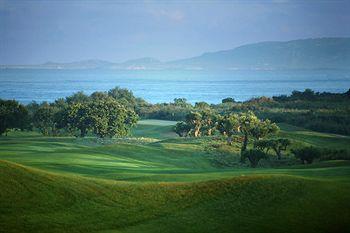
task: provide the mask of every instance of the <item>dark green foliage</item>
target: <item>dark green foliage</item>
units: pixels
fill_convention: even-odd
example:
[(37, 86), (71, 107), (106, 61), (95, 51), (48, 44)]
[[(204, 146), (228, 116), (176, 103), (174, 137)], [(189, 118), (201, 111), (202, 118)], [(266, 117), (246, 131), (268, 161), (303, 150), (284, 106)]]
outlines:
[(243, 112), (252, 111), (261, 119), (269, 119), (274, 122), (280, 123), (283, 122), (299, 126), (321, 132), (329, 132), (350, 135), (350, 99), (349, 95), (350, 91), (340, 94), (323, 92), (325, 93), (319, 93), (308, 89), (304, 91), (295, 91), (289, 96), (284, 95), (271, 98), (265, 97), (254, 98), (244, 102), (233, 102), (228, 98), (224, 99), (223, 103), (210, 105), (204, 102), (197, 102), (194, 107), (183, 99), (178, 99), (173, 103), (167, 103), (153, 104), (142, 102), (137, 102), (136, 111), (141, 118), (145, 118), (169, 120), (184, 121), (186, 116), (192, 111), (198, 110), (199, 111), (210, 108), (215, 114), (225, 115)]
[(321, 154), (320, 156), (320, 160), (350, 160), (350, 151), (348, 150), (343, 149), (339, 149), (321, 148), (323, 149), (319, 149)]
[(291, 149), (292, 153), (294, 154), (296, 158), (300, 159), (302, 162), (303, 163), (311, 164), (314, 160), (321, 157), (321, 153), (320, 149), (313, 147), (302, 147), (304, 148)]
[(49, 104), (45, 102), (41, 104), (33, 116), (33, 124), (35, 128), (39, 129), (42, 134), (45, 135), (54, 135), (56, 131), (56, 128), (54, 118), (55, 112), (57, 111), (54, 107)]
[(180, 122), (178, 122), (174, 127), (174, 132), (178, 134), (180, 137), (184, 137), (188, 136), (191, 129), (189, 125), (182, 121)]
[(127, 109), (116, 101), (112, 99), (107, 100), (99, 100), (90, 102), (87, 107), (88, 109), (88, 122), (91, 124), (87, 127), (91, 128), (95, 135), (102, 138), (106, 137), (121, 136), (126, 136), (129, 132), (131, 127), (135, 125), (137, 121), (137, 117), (135, 113), (131, 110)]
[(227, 136), (227, 140), (228, 144), (231, 144), (232, 142), (232, 136), (238, 132), (239, 132), (239, 119), (237, 114), (230, 114), (228, 115), (227, 115), (220, 117), (219, 118), (217, 126), (218, 130), (222, 135)]
[(229, 97), (228, 98), (222, 99), (222, 103), (224, 104), (225, 103), (234, 103), (235, 101), (233, 98)]
[(248, 143), (249, 137), (253, 137), (255, 140), (259, 140), (270, 135), (276, 134), (279, 130), (279, 127), (274, 123), (267, 119), (268, 120), (261, 120), (251, 111), (249, 111), (245, 113), (241, 113), (239, 116), (239, 130), (244, 136), (242, 147), (241, 151), (242, 151), (246, 150)]
[(27, 127), (28, 121), (28, 112), (26, 108), (21, 104), (14, 100), (4, 100), (0, 99), (0, 135), (1, 135), (8, 132), (8, 130), (15, 128), (22, 129), (22, 130)]
[(78, 92), (68, 97), (66, 97), (66, 102), (69, 104), (78, 103), (82, 103), (90, 101), (89, 96), (85, 95), (84, 92), (80, 91), (81, 92)]
[(133, 110), (137, 101), (130, 91), (125, 89), (121, 89), (117, 87), (108, 92), (95, 92), (89, 96), (81, 92), (76, 93), (64, 99), (59, 99), (50, 104), (45, 102), (40, 105), (34, 102), (28, 105), (29, 113), (33, 127), (40, 130), (43, 135), (58, 135), (61, 131), (65, 134), (84, 137), (90, 132), (99, 137), (125, 136), (130, 132), (130, 128), (137, 122), (138, 117)]
[(198, 112), (190, 112), (186, 117), (186, 123), (189, 127), (191, 129), (189, 133), (191, 134), (189, 135), (196, 137), (201, 136), (202, 119), (202, 115)]
[(210, 105), (208, 103), (201, 101), (203, 102), (196, 102), (194, 107), (199, 110), (203, 110), (210, 109)]
[(108, 95), (113, 98), (120, 103), (125, 106), (129, 108), (135, 109), (136, 101), (136, 99), (132, 92), (130, 90), (123, 88), (116, 87), (108, 91)]
[(248, 149), (250, 150), (245, 150), (241, 152), (241, 157), (243, 160), (248, 159), (250, 163), (251, 167), (255, 168), (258, 164), (260, 160), (265, 158), (267, 157), (265, 153), (263, 151), (255, 149)]
[(86, 136), (87, 132), (90, 130), (97, 136), (102, 138), (107, 137), (120, 136), (124, 136), (128, 134), (132, 126), (134, 126), (137, 121), (137, 116), (133, 110), (126, 108), (117, 101), (110, 97), (99, 99), (95, 99), (92, 101), (85, 103), (79, 103), (73, 104), (68, 107), (67, 116), (67, 125), (73, 132), (75, 129), (80, 131), (80, 136), (82, 137)]
[(282, 151), (285, 151), (290, 144), (291, 146), (291, 141), (288, 139), (284, 138), (280, 138), (278, 139), (260, 140), (259, 140), (254, 143), (254, 147), (263, 151), (266, 153), (271, 149), (274, 151), (278, 159), (279, 160), (280, 160), (282, 155)]

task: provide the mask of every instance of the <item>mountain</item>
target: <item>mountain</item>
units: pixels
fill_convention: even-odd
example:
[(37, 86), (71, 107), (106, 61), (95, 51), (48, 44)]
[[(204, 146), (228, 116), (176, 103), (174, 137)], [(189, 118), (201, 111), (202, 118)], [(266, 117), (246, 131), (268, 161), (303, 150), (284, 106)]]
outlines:
[(265, 70), (288, 69), (350, 69), (350, 38), (318, 38), (314, 39), (305, 39), (282, 42), (263, 42), (245, 45), (232, 49), (215, 52), (205, 53), (200, 56), (167, 62), (162, 62), (154, 58), (146, 57), (138, 59), (130, 60), (120, 63), (116, 63), (100, 60), (89, 60), (67, 63), (59, 63), (49, 62), (40, 65), (0, 66), (0, 68), (30, 68), (53, 69), (108, 69), (131, 70), (145, 70), (178, 69), (202, 70), (211, 69), (236, 70)]
[(350, 69), (350, 38), (319, 38), (317, 39), (310, 39), (296, 40), (284, 42), (264, 42), (253, 44), (244, 45), (231, 50), (226, 50), (217, 52), (207, 53), (197, 57), (170, 62), (170, 65), (175, 68), (216, 69), (264, 69), (268, 70), (275, 69)]
[(137, 70), (143, 70), (150, 69), (154, 70), (155, 69), (161, 69), (165, 68), (162, 62), (154, 58), (149, 57), (145, 57), (143, 58), (129, 60), (125, 62), (117, 64), (115, 64), (110, 68), (117, 69)]

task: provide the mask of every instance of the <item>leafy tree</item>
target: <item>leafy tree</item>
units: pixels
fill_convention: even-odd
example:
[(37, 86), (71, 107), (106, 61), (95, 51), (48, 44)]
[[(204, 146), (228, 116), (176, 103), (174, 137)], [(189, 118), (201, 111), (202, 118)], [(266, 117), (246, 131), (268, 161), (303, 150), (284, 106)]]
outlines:
[(254, 142), (254, 148), (262, 151), (267, 154), (268, 154), (268, 153), (271, 148), (271, 140), (259, 140)]
[(255, 114), (250, 111), (246, 113), (241, 113), (239, 117), (239, 131), (243, 133), (244, 137), (242, 146), (241, 151), (245, 151), (247, 147), (248, 143), (249, 136), (252, 136), (254, 139), (259, 140), (265, 137), (270, 135), (275, 134), (278, 132), (279, 128), (276, 124), (267, 119), (268, 120), (259, 120)]
[(85, 95), (84, 92), (80, 91), (78, 92), (73, 94), (73, 95), (66, 97), (66, 101), (68, 104), (79, 103), (85, 103), (90, 101), (90, 100), (89, 96)]
[(134, 109), (136, 104), (136, 99), (134, 95), (133, 96), (133, 92), (127, 89), (118, 87), (116, 87), (108, 91), (108, 95), (116, 100), (120, 103), (129, 108)]
[(185, 98), (175, 98), (174, 101), (174, 105), (178, 106), (185, 107), (189, 105), (189, 103), (187, 103), (187, 99)]
[(219, 131), (222, 135), (227, 136), (227, 140), (228, 144), (232, 144), (232, 137), (235, 133), (239, 132), (240, 125), (239, 124), (239, 118), (237, 114), (231, 114), (219, 118), (217, 127)]
[(202, 116), (201, 122), (202, 120), (202, 126), (201, 130), (205, 135), (210, 136), (214, 133), (217, 127), (217, 123), (218, 117), (216, 114), (209, 110), (205, 110), (201, 112), (201, 118)]
[(249, 111), (249, 112), (240, 114), (238, 119), (239, 125), (239, 130), (242, 134), (243, 132), (244, 137), (242, 146), (241, 151), (245, 151), (247, 147), (248, 143), (249, 136), (253, 134), (254, 131), (255, 137), (259, 127), (260, 120), (255, 116), (255, 115), (253, 112)]
[(258, 149), (265, 152), (267, 154), (270, 149), (271, 149), (275, 152), (277, 157), (280, 161), (282, 153), (282, 151), (288, 150), (287, 149), (287, 148), (291, 143), (290, 139), (280, 138), (278, 139), (260, 140), (256, 141), (254, 144), (254, 148)]
[(196, 102), (195, 104), (195, 108), (201, 110), (203, 110), (210, 109), (210, 105), (208, 103), (201, 101), (203, 102)]
[(54, 118), (55, 113), (56, 109), (52, 106), (46, 102), (42, 103), (34, 114), (33, 119), (33, 123), (35, 128), (39, 129), (42, 134), (45, 135), (56, 134), (56, 128)]
[(265, 153), (263, 151), (255, 149), (250, 149), (242, 152), (242, 156), (244, 160), (245, 160), (247, 157), (251, 165), (251, 167), (255, 168), (258, 164), (260, 160), (265, 158), (267, 157)]
[(27, 122), (28, 112), (23, 105), (14, 100), (1, 100), (0, 98), (0, 136), (4, 133), (7, 135), (8, 130), (15, 128), (24, 129), (26, 126)]
[(321, 154), (319, 150), (317, 148), (313, 147), (302, 147), (304, 148), (293, 149), (291, 150), (295, 157), (301, 160), (303, 164), (307, 163), (310, 164), (315, 160), (313, 159), (319, 158)]
[(278, 159), (280, 160), (281, 159), (282, 151), (288, 150), (287, 149), (287, 148), (291, 143), (290, 139), (280, 138), (278, 139), (271, 140), (270, 145), (271, 143), (271, 148), (273, 149), (276, 154)]
[(196, 112), (190, 112), (186, 117), (186, 124), (191, 128), (190, 133), (191, 135), (195, 137), (199, 137), (201, 134), (202, 120), (202, 116), (200, 113)]
[(97, 136), (102, 138), (107, 137), (120, 136), (124, 136), (128, 134), (130, 130), (130, 128), (136, 124), (138, 118), (136, 114), (133, 110), (127, 108), (114, 99), (110, 97), (103, 99), (100, 98), (90, 102), (86, 103), (79, 103), (73, 104), (68, 107), (67, 116), (67, 123), (71, 129), (78, 129), (80, 132), (80, 136), (82, 137), (86, 136), (87, 132), (90, 130)]
[(137, 121), (137, 116), (134, 111), (130, 110), (126, 108), (115, 100), (99, 100), (97, 101), (90, 102), (89, 106), (89, 116), (91, 123), (91, 127), (94, 133), (98, 136), (102, 138), (106, 137), (121, 136), (126, 136), (129, 132), (131, 127), (135, 125)]
[(191, 129), (188, 124), (184, 123), (186, 122), (180, 121), (182, 122), (178, 122), (175, 126), (174, 129), (175, 133), (177, 133), (180, 137), (184, 137), (188, 136), (189, 133)]
[(67, 123), (68, 129), (72, 131), (77, 130), (81, 131), (80, 132), (80, 137), (85, 137), (88, 131), (91, 127), (90, 109), (89, 108), (87, 103), (80, 103), (82, 102), (74, 103), (69, 105), (67, 109), (66, 121)]
[(234, 103), (235, 101), (233, 98), (230, 97), (222, 99), (222, 103), (224, 104), (225, 103)]
[(104, 99), (108, 99), (109, 97), (109, 96), (106, 92), (102, 92), (96, 91), (98, 92), (93, 92), (90, 96), (91, 99), (93, 100)]

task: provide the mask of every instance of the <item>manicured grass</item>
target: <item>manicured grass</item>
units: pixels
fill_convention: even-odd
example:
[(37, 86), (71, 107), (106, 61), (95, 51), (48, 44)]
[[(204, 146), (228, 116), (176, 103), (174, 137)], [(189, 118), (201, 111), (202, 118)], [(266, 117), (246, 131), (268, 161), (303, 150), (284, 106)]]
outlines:
[[(31, 132), (11, 132), (8, 137), (0, 137), (0, 232), (343, 232), (350, 227), (350, 161), (326, 161), (308, 165), (299, 165), (277, 168), (220, 168), (213, 166), (201, 139), (179, 138), (171, 131), (174, 122), (151, 120), (141, 122), (133, 131), (133, 137), (150, 139), (148, 140), (112, 140), (102, 143), (94, 138), (79, 139), (71, 137), (44, 137)], [(292, 139), (296, 142), (320, 146), (349, 149), (350, 141), (349, 137), (317, 133), (286, 125), (281, 125), (282, 130), (281, 135)]]

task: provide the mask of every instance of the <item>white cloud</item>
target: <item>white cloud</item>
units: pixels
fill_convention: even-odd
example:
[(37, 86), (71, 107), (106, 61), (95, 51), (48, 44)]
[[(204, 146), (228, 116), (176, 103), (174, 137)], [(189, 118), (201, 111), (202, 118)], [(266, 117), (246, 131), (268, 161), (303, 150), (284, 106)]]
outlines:
[(152, 10), (151, 13), (154, 16), (158, 18), (165, 18), (172, 21), (179, 22), (183, 21), (183, 20), (185, 17), (184, 13), (182, 11), (178, 10), (172, 10), (158, 9), (156, 10)]

